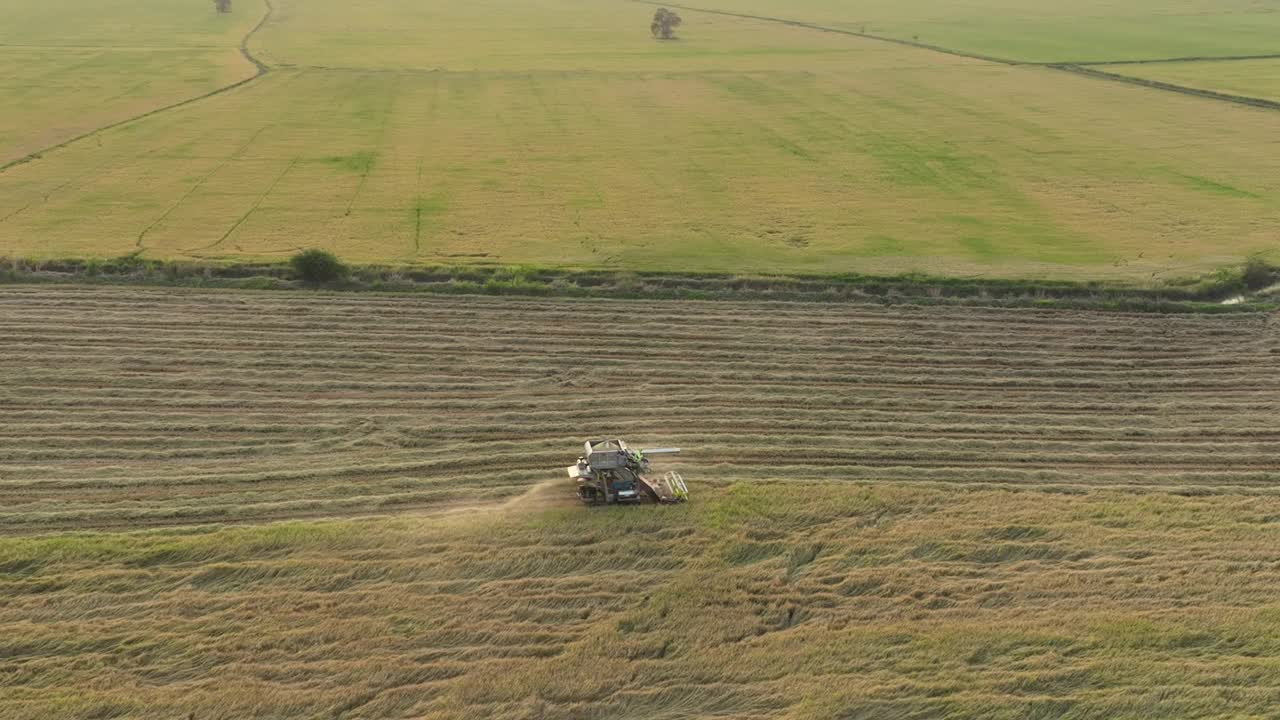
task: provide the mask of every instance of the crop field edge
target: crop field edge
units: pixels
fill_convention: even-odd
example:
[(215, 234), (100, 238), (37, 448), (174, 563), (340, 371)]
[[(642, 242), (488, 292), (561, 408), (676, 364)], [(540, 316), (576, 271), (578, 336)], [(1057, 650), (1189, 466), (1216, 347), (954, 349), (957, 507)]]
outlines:
[[(1044, 66), (1052, 69), (1098, 79), (1125, 83), (1145, 88), (1181, 94), (1272, 111), (1280, 110), (1280, 102), (1257, 97), (1222, 92), (1183, 85), (1102, 70), (1092, 67), (1103, 63), (1081, 63), (1079, 64), (1049, 64)], [(1151, 62), (1131, 63), (1124, 64), (1156, 64)], [(1197, 62), (1208, 62), (1214, 60), (1201, 60)]]
[[(37, 284), (125, 285), (273, 291), (307, 287), (340, 292), (408, 294), (492, 295), (585, 298), (713, 300), (772, 300), (904, 303), (923, 305), (970, 305), (1176, 313), (1266, 312), (1280, 309), (1280, 266), (1268, 258), (1254, 257), (1244, 266), (1228, 266), (1197, 277), (1175, 277), (1142, 284), (1117, 280), (1053, 280), (964, 277), (908, 273), (890, 276), (850, 273), (826, 274), (730, 274), (726, 273), (557, 268), (490, 264), (391, 266), (383, 265), (352, 265), (345, 280), (311, 287), (297, 279), (289, 263), (198, 263), (125, 257), (113, 259), (82, 258), (51, 260), (0, 258), (0, 285)], [(1247, 273), (1251, 265), (1268, 281), (1259, 283)]]

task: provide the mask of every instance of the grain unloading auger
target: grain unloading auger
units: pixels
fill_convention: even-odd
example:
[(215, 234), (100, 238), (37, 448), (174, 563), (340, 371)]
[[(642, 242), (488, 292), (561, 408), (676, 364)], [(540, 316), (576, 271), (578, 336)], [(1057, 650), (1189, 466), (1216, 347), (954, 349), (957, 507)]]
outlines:
[(677, 503), (685, 501), (688, 496), (687, 486), (678, 472), (670, 471), (659, 477), (649, 477), (650, 457), (679, 453), (679, 448), (665, 448), (630, 450), (624, 441), (616, 439), (586, 441), (584, 445), (585, 452), (575, 464), (567, 468), (569, 476), (576, 481), (579, 498), (587, 505), (640, 503), (646, 501), (661, 503)]

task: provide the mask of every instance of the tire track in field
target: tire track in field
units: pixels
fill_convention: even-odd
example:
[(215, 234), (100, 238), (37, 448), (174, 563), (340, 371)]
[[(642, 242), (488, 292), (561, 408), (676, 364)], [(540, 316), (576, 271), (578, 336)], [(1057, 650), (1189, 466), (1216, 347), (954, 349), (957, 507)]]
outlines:
[(156, 226), (163, 221), (203, 186), (207, 181), (233, 161), (238, 159), (257, 139), (267, 129), (275, 126), (272, 122), (261, 127), (251, 135), (251, 137), (232, 154), (216, 164), (210, 171), (201, 177), (176, 201), (137, 235), (135, 251), (130, 255), (136, 257), (144, 251), (144, 240), (146, 235)]
[(299, 162), (299, 158), (294, 157), (279, 174), (258, 197), (247, 211), (233, 223), (231, 227), (217, 240), (209, 245), (186, 249), (182, 252), (190, 254), (194, 257), (199, 257), (193, 253), (212, 249), (220, 245), (230, 237), (257, 209), (283, 179), (295, 166)]
[(367, 183), (368, 177), (378, 159), (378, 153), (381, 149), (391, 120), (399, 86), (402, 80), (401, 75), (394, 76), (392, 89), (386, 93), (387, 98), (378, 132), (372, 144), (377, 149), (366, 161), (362, 169), (360, 178), (346, 206), (343, 217), (350, 216), (359, 197)]
[[(86, 185), (91, 181), (95, 181), (132, 167), (158, 153), (158, 148), (153, 148), (135, 157), (131, 161), (122, 164), (113, 160), (109, 160), (97, 165), (89, 172), (70, 176), (70, 177), (52, 188), (38, 193), (41, 197), (39, 203), (46, 203), (55, 195), (75, 184)], [(20, 214), (35, 205), (37, 201), (33, 200), (0, 219), (0, 224)]]

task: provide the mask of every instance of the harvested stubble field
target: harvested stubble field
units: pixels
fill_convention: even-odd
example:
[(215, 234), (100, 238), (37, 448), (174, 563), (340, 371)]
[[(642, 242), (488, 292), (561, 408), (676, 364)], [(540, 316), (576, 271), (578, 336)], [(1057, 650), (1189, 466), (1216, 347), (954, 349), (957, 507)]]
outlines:
[[(1055, 311), (799, 304), (591, 301), (8, 287), (0, 289), (0, 417), (0, 717), (674, 718), (679, 717), (1265, 717), (1280, 701), (1280, 616), (1275, 571), (1280, 562), (1279, 334), (1274, 316), (1154, 316)], [(693, 501), (680, 507), (592, 511), (572, 506), (558, 468), (572, 461), (585, 432), (686, 447), (678, 467), (692, 481)]]

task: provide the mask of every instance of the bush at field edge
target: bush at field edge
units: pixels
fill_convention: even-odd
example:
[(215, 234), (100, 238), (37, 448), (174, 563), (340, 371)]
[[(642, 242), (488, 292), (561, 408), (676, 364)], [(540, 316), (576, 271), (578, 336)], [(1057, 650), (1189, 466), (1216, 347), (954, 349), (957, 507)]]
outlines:
[(1258, 257), (1250, 257), (1245, 265), (1241, 276), (1247, 290), (1261, 290), (1280, 280), (1280, 268), (1273, 265)]
[(290, 264), (297, 278), (308, 284), (316, 285), (340, 280), (348, 274), (348, 268), (335, 255), (327, 251), (319, 249), (310, 249), (301, 252), (291, 257)]

